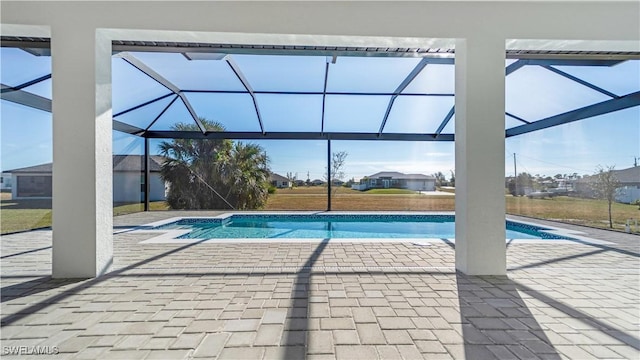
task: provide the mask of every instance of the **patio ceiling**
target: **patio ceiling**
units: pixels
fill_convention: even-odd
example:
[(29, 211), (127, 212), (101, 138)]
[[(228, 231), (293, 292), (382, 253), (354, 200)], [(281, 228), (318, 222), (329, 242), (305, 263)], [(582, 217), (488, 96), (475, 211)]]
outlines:
[[(112, 61), (114, 130), (148, 138), (312, 139), (367, 140), (454, 141), (454, 49), (410, 48), (346, 48), (310, 46), (280, 46), (162, 43), (118, 41), (113, 43), (114, 53)], [(508, 50), (505, 63), (506, 92), (505, 136), (510, 137), (640, 105), (640, 53), (622, 52)], [(2, 38), (2, 99), (44, 111), (51, 111), (51, 79), (47, 38)], [(224, 133), (206, 128), (200, 117), (218, 122), (225, 127)], [(196, 124), (196, 131), (176, 131), (173, 126), (179, 122)]]

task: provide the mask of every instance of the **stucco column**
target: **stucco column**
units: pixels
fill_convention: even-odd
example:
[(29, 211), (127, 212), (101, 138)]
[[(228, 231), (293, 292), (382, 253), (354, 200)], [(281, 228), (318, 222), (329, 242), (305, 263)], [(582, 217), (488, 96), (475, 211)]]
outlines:
[(51, 37), (53, 100), (52, 105), (53, 123), (53, 278), (88, 278), (98, 276), (106, 272), (112, 263), (113, 250), (112, 245), (112, 132), (111, 109), (111, 42), (91, 28), (71, 21), (53, 26)]
[(505, 40), (498, 38), (481, 39), (473, 38), (456, 41), (455, 54), (455, 110), (456, 216), (456, 247), (455, 251), (456, 269), (471, 275), (506, 275), (504, 170), (505, 128)]

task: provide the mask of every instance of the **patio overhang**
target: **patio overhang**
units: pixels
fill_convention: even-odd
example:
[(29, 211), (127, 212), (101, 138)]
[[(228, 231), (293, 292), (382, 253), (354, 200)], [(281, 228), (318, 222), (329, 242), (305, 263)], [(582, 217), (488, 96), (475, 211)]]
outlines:
[[(191, 2), (159, 2), (151, 8), (142, 2), (2, 2), (2, 46), (22, 46), (35, 54), (46, 55), (47, 41), (56, 60), (52, 63), (54, 160), (53, 277), (93, 277), (107, 272), (112, 264), (111, 134), (114, 128), (111, 88), (113, 84), (111, 63), (114, 52), (126, 56), (132, 52), (173, 53), (264, 54), (338, 56), (335, 66), (341, 65), (341, 56), (400, 58), (420, 61), (416, 58), (445, 58), (455, 69), (455, 112), (449, 103), (428, 130), (406, 132), (405, 138), (455, 140), (456, 151), (456, 268), (471, 275), (504, 275), (506, 254), (504, 240), (504, 147), (506, 115), (528, 129), (575, 121), (566, 116), (551, 120), (531, 118), (505, 108), (505, 59), (556, 61), (520, 67), (569, 65), (576, 60), (605, 65), (639, 57), (639, 5), (636, 1), (498, 2), (423, 2), (339, 3), (310, 2), (303, 5), (284, 2), (249, 3)], [(177, 84), (145, 62), (136, 68), (168, 88), (170, 105), (143, 121), (145, 126), (116, 119), (115, 128), (143, 136), (176, 135), (157, 131), (170, 131), (169, 106), (186, 107), (184, 118), (197, 125), (204, 138), (207, 131), (198, 120), (201, 115), (187, 88)], [(373, 130), (359, 129), (360, 136), (367, 139), (396, 136), (391, 128), (392, 116), (404, 94), (396, 91), (406, 75), (391, 88), (371, 96), (396, 96), (396, 101), (385, 100), (381, 116), (366, 118), (365, 124), (373, 124)], [(260, 90), (246, 70), (239, 67), (250, 85), (240, 89), (250, 105), (255, 132), (227, 129), (237, 136), (290, 136), (270, 130), (264, 107), (255, 105)], [(332, 139), (350, 131), (337, 131), (330, 126), (329, 102), (322, 101), (322, 121), (310, 132), (302, 131), (303, 136)], [(595, 114), (638, 103), (635, 95), (627, 100), (613, 99), (605, 105), (578, 111)], [(2, 92), (2, 98), (46, 108), (45, 102), (24, 95), (20, 90)], [(599, 94), (592, 82), (547, 71)], [(329, 101), (330, 86), (321, 86), (326, 77), (318, 76), (317, 96)], [(34, 26), (49, 26), (51, 36), (22, 33)], [(518, 47), (518, 38), (531, 45), (530, 39), (543, 39), (545, 46)], [(132, 104), (140, 111), (149, 101), (166, 95), (166, 91)], [(437, 46), (425, 36), (435, 39), (447, 39), (448, 46)], [(132, 107), (114, 110), (118, 113), (129, 111)], [(445, 130), (455, 121), (455, 131)], [(68, 21), (71, 12), (78, 21)], [(390, 109), (386, 124), (384, 109)]]

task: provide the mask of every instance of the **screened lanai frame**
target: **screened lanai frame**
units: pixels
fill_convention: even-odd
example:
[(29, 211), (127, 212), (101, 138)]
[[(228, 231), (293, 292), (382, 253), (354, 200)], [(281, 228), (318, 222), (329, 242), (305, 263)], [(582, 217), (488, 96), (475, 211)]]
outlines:
[[(166, 88), (168, 93), (113, 113), (113, 130), (145, 138), (145, 211), (149, 209), (149, 139), (156, 139), (308, 140), (327, 140), (327, 166), (331, 160), (331, 140), (448, 141), (455, 141), (454, 133), (443, 132), (454, 116), (455, 110), (453, 105), (431, 132), (385, 132), (389, 118), (397, 100), (409, 97), (454, 97), (454, 93), (405, 93), (406, 89), (428, 65), (454, 65), (454, 49), (410, 48), (374, 48), (311, 46), (285, 46), (173, 43), (113, 41), (114, 57), (119, 57), (138, 71)], [(506, 76), (524, 68), (535, 67), (544, 69), (603, 96), (605, 100), (538, 119), (529, 119), (507, 111), (504, 116), (517, 125), (509, 127), (504, 131), (507, 138), (640, 105), (640, 91), (623, 94), (618, 94), (562, 70), (563, 66), (585, 66), (610, 67), (628, 60), (640, 60), (640, 52), (561, 51), (507, 50), (505, 58), (511, 60), (504, 71)], [(255, 90), (233, 55), (256, 55), (325, 56), (324, 83), (323, 91), (273, 91)], [(393, 91), (328, 91), (328, 81), (331, 65), (343, 57), (407, 57), (420, 59)], [(216, 60), (225, 62), (245, 90), (197, 90), (180, 88), (150, 66), (135, 56), (135, 52), (178, 53), (188, 60)], [(251, 105), (260, 131), (211, 131), (205, 128), (187, 95), (193, 93), (244, 94), (251, 98)], [(317, 131), (269, 131), (265, 126), (257, 97), (261, 95), (313, 95), (322, 97), (321, 127)], [(376, 131), (328, 131), (325, 127), (325, 108), (327, 96), (386, 96), (388, 100)], [(23, 89), (50, 79), (51, 73), (16, 85), (2, 84), (2, 99), (51, 112), (51, 100), (28, 92)], [(180, 101), (188, 112), (188, 120), (197, 125), (198, 131), (152, 130), (153, 126), (174, 103)], [(48, 55), (49, 40), (45, 38), (16, 38), (2, 37), (2, 47), (18, 47), (35, 55)], [(143, 128), (118, 120), (124, 115), (168, 99), (168, 104)], [(331, 181), (328, 181), (327, 208), (331, 211)]]

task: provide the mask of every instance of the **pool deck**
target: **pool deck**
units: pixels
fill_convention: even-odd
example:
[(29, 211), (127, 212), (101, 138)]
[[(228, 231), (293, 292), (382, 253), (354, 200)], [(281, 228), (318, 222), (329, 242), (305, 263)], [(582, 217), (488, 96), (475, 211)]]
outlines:
[(638, 359), (640, 355), (640, 236), (543, 221), (533, 222), (584, 232), (586, 237), (612, 242), (608, 245), (591, 244), (509, 243), (507, 250), (508, 277), (473, 277), (455, 272), (453, 244), (445, 242), (419, 246), (407, 242), (363, 243), (233, 243), (139, 244), (153, 235), (126, 230), (132, 227), (176, 216), (212, 216), (219, 213), (151, 212), (114, 217), (114, 270), (100, 278), (85, 280), (51, 280), (51, 231), (43, 230), (3, 236), (1, 241), (2, 359), (20, 358), (32, 351), (60, 353), (46, 358), (94, 359), (176, 359), (187, 358), (234, 359)]

